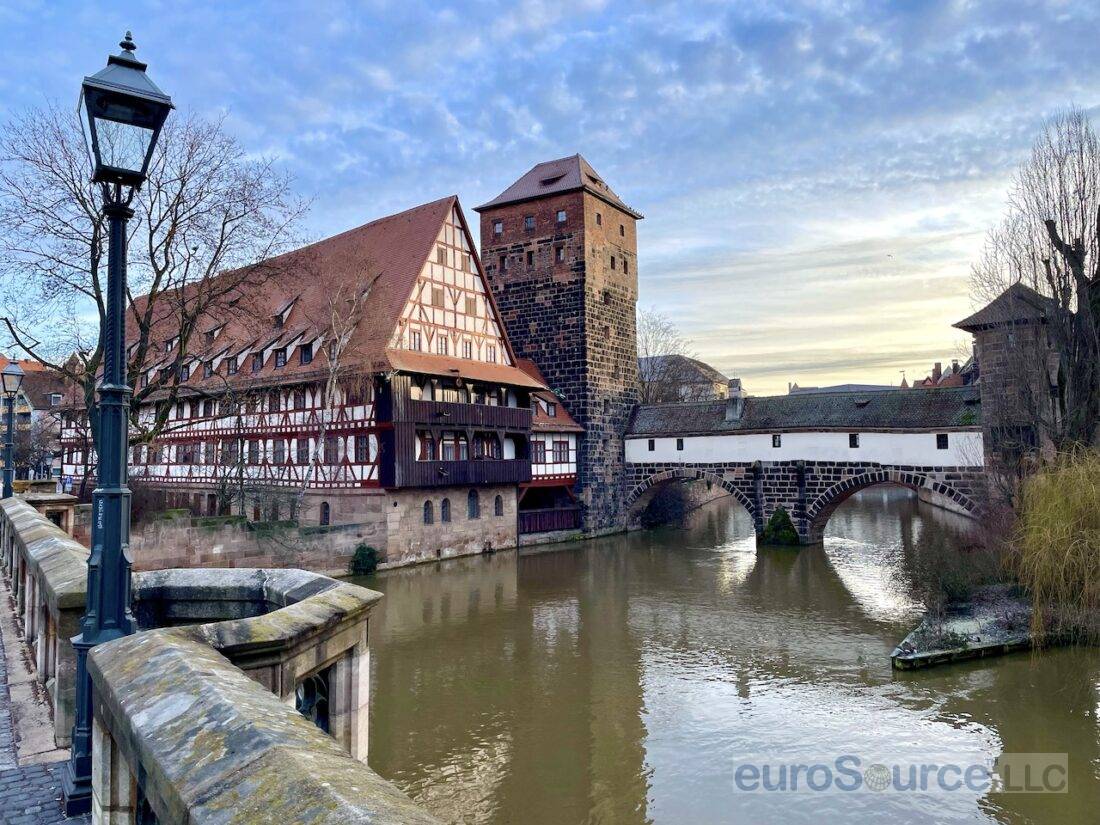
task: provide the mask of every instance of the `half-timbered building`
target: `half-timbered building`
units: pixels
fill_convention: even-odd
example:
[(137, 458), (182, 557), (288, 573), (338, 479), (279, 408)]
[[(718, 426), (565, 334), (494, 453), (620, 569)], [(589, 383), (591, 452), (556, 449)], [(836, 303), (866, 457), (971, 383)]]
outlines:
[[(169, 410), (156, 396), (137, 413), (142, 421), (165, 420), (155, 439), (131, 447), (130, 486), (161, 491), (166, 504), (205, 514), (240, 513), (257, 522), (294, 518), (304, 525), (362, 525), (389, 562), (515, 545), (517, 529), (517, 491), (532, 480), (532, 393), (546, 390), (541, 381), (518, 367), (457, 198), (452, 196), (383, 218), (272, 260), (272, 277), (244, 289), (206, 319), (193, 352), (179, 353), (180, 329), (170, 307), (153, 323), (156, 339), (137, 380), (147, 384), (165, 370), (179, 370), (179, 397)], [(87, 440), (83, 422), (72, 416), (63, 435), (64, 475), (77, 477), (95, 462), (82, 453)]]

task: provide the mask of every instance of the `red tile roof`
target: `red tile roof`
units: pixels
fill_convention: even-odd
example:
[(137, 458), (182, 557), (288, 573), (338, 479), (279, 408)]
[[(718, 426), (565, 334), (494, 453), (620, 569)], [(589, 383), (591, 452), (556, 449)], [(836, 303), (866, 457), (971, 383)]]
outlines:
[[(572, 432), (584, 432), (584, 428), (579, 425), (572, 417), (563, 401), (552, 391), (548, 389), (543, 389), (532, 394), (545, 402), (556, 404), (556, 416), (550, 417), (543, 409), (541, 405), (536, 405), (533, 417), (532, 426), (533, 431)], [(530, 359), (518, 358), (516, 363), (519, 368), (529, 375), (545, 388), (546, 382), (536, 364)]]
[(461, 377), (467, 379), (538, 389), (545, 389), (545, 385), (531, 376), (526, 372), (509, 365), (485, 362), (449, 356), (442, 356), (429, 353), (395, 349), (387, 349), (385, 355), (390, 368), (402, 371), (444, 376)]
[[(416, 353), (389, 349), (399, 318), (434, 247), (443, 222), (459, 204), (456, 196), (449, 196), (369, 223), (264, 262), (254, 277), (245, 269), (229, 274), (242, 282), (237, 294), (202, 319), (190, 339), (191, 378), (184, 386), (212, 390), (229, 382), (260, 386), (296, 380), (310, 380), (328, 374), (327, 355), (315, 344), (313, 362), (301, 365), (296, 354), (289, 356), (284, 367), (275, 368), (273, 355), (268, 356), (258, 374), (251, 371), (250, 355), (256, 350), (292, 344), (301, 335), (304, 342), (330, 331), (332, 314), (342, 302), (366, 292), (359, 311), (360, 319), (344, 348), (343, 367), (361, 371), (400, 369), (446, 375), (458, 363), (463, 374), (520, 386), (535, 386), (528, 375), (504, 364), (494, 365), (426, 353)], [(169, 295), (157, 300), (158, 317), (152, 325), (151, 342), (161, 347), (146, 359), (146, 368), (171, 364), (177, 351), (163, 351), (164, 343), (179, 331)], [(222, 353), (238, 356), (238, 374), (229, 379), (223, 364), (218, 375), (203, 379), (201, 363)], [(275, 328), (274, 316), (292, 304), (285, 328)], [(205, 346), (204, 332), (222, 327), (212, 346)], [(130, 317), (128, 341), (133, 342), (137, 326)], [(144, 310), (143, 298), (135, 299), (135, 312)]]

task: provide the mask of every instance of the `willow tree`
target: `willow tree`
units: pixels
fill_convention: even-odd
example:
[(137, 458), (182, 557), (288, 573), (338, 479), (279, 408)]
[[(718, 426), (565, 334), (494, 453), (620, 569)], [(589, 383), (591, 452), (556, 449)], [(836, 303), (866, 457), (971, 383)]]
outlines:
[[(176, 115), (165, 126), (150, 165), (147, 181), (131, 202), (136, 217), (129, 222), (127, 321), (129, 384), (135, 389), (130, 419), (139, 440), (151, 440), (167, 426), (167, 412), (179, 394), (183, 361), (202, 351), (206, 329), (222, 320), (248, 312), (241, 302), (279, 272), (266, 261), (291, 246), (306, 204), (292, 195), (289, 178), (266, 159), (251, 157), (220, 123), (192, 115)], [(78, 115), (53, 106), (25, 111), (0, 128), (0, 309), (14, 346), (60, 374), (76, 388), (89, 417), (94, 441), (97, 431), (95, 387), (103, 358), (107, 248), (99, 191), (90, 181), (90, 163)], [(160, 412), (150, 420), (137, 417), (143, 402), (158, 401)], [(156, 370), (146, 382), (140, 376), (155, 365)]]

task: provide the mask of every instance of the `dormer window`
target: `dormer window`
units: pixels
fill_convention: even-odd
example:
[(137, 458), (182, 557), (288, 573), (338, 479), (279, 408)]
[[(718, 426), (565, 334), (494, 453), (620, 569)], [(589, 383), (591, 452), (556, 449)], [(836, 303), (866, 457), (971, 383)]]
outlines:
[(557, 417), (557, 407), (556, 403), (548, 402), (546, 404), (546, 412), (549, 417)]
[(274, 365), (276, 369), (285, 366), (287, 357), (287, 351), (285, 347), (274, 350)]
[(237, 356), (233, 356), (226, 359), (227, 369), (227, 375), (235, 375), (238, 371), (238, 360)]
[(262, 353), (254, 353), (252, 360), (252, 366), (251, 368), (253, 373), (257, 373), (261, 371), (263, 364), (263, 357)]
[(305, 365), (310, 363), (313, 359), (313, 344), (312, 342), (303, 344), (299, 347), (300, 364)]
[(296, 297), (281, 308), (273, 317), (273, 324), (274, 328), (279, 329), (283, 328), (298, 298)]
[(213, 363), (208, 361), (203, 363), (203, 378), (210, 378), (213, 374)]
[(56, 407), (60, 405), (63, 397), (61, 393), (51, 393), (49, 397), (50, 406)]
[(178, 336), (173, 336), (165, 341), (165, 352), (171, 351), (175, 346), (178, 340)]
[(185, 364), (180, 367), (180, 381), (185, 381), (189, 380), (190, 374), (190, 364)]

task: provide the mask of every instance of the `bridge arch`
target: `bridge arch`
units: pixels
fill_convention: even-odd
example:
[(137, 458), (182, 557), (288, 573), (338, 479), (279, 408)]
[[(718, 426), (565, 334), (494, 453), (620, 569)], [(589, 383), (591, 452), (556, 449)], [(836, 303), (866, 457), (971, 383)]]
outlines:
[(890, 483), (905, 487), (915, 491), (925, 490), (947, 499), (966, 512), (975, 516), (979, 513), (979, 506), (970, 496), (948, 483), (918, 470), (883, 467), (847, 478), (832, 485), (816, 496), (806, 505), (806, 538), (811, 542), (817, 542), (821, 540), (830, 517), (837, 508), (854, 493), (879, 484)]
[(758, 532), (760, 528), (759, 516), (752, 499), (731, 480), (720, 474), (706, 470), (687, 467), (676, 467), (654, 473), (635, 485), (628, 493), (625, 504), (629, 519), (633, 522), (641, 513), (640, 503), (647, 502), (652, 492), (673, 481), (692, 481), (696, 480), (707, 481), (719, 486), (742, 505), (749, 515)]

